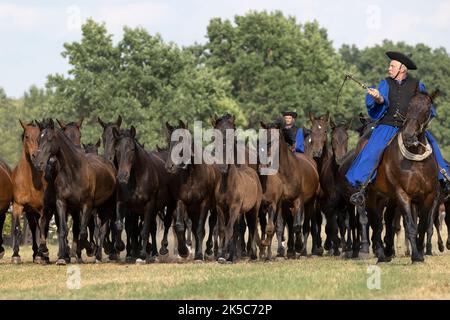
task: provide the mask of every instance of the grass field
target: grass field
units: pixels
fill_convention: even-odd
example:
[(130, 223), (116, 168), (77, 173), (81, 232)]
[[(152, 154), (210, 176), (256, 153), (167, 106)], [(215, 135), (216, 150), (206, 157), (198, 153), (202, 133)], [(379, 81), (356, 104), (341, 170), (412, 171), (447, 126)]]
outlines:
[[(65, 266), (48, 265), (44, 266), (32, 263), (30, 246), (21, 247), (22, 265), (14, 265), (10, 264), (11, 248), (7, 248), (5, 256), (0, 262), (0, 299), (206, 299), (450, 299), (450, 251), (439, 253), (434, 245), (435, 256), (427, 257), (424, 264), (412, 265), (408, 257), (395, 258), (391, 263), (378, 265), (381, 272), (380, 289), (368, 290), (367, 283), (373, 272), (368, 272), (368, 267), (375, 265), (377, 259), (359, 260), (347, 260), (340, 258), (326, 257), (266, 262), (251, 262), (245, 261), (230, 265), (222, 265), (211, 261), (203, 264), (185, 263), (158, 263), (143, 265), (119, 264), (113, 263), (93, 264), (93, 258), (84, 258), (85, 263)], [(80, 280), (80, 289), (69, 289), (71, 276), (67, 271), (79, 267)], [(51, 260), (55, 262), (57, 246), (50, 246)]]

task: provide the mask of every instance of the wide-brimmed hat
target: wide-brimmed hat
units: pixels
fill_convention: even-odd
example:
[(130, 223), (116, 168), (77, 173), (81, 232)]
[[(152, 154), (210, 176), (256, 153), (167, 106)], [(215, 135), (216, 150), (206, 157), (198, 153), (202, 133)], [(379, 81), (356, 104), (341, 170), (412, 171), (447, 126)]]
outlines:
[(416, 64), (412, 61), (410, 57), (409, 57), (405, 54), (398, 52), (393, 51), (390, 51), (386, 52), (386, 54), (391, 60), (395, 60), (398, 61), (404, 65), (409, 69), (412, 70), (416, 70), (417, 68)]

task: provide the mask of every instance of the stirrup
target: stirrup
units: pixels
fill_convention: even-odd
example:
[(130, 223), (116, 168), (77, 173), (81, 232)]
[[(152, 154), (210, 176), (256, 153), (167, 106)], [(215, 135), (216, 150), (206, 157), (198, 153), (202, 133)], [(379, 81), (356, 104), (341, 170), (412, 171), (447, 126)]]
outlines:
[(362, 189), (355, 193), (351, 195), (349, 200), (353, 205), (361, 207), (362, 206), (364, 206), (365, 200), (365, 188), (362, 188)]

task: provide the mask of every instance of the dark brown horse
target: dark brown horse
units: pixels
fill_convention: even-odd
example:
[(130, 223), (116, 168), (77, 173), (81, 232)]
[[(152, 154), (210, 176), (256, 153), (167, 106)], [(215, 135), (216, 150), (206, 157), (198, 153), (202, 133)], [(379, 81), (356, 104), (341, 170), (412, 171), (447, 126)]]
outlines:
[(116, 181), (114, 168), (103, 158), (93, 154), (85, 154), (83, 150), (77, 147), (66, 137), (64, 133), (54, 127), (54, 121), (50, 119), (47, 127), (41, 131), (38, 143), (39, 148), (32, 156), (33, 165), (38, 169), (44, 170), (49, 158), (53, 156), (57, 158), (60, 168), (55, 179), (56, 205), (59, 218), (59, 248), (57, 264), (65, 264), (67, 252), (67, 227), (66, 216), (68, 207), (81, 212), (80, 242), (77, 250), (78, 256), (83, 248), (91, 248), (87, 238), (87, 226), (94, 209), (103, 212), (103, 206), (110, 206), (113, 200)]
[[(187, 250), (185, 243), (185, 225), (186, 215), (192, 221), (192, 225), (196, 242), (196, 246), (194, 260), (203, 260), (202, 246), (205, 233), (205, 224), (208, 212), (211, 211), (210, 220), (210, 234), (207, 244), (206, 255), (212, 256), (212, 232), (215, 225), (213, 221), (217, 220), (216, 207), (214, 193), (215, 187), (219, 179), (219, 173), (217, 168), (213, 164), (199, 163), (195, 163), (196, 153), (203, 151), (199, 148), (195, 147), (192, 140), (191, 151), (191, 155), (186, 163), (182, 161), (175, 161), (171, 152), (183, 141), (171, 141), (169, 148), (169, 156), (167, 157), (165, 165), (168, 172), (173, 174), (178, 173), (180, 185), (177, 196), (176, 221), (176, 229), (178, 241), (178, 251), (181, 256), (186, 256)], [(168, 122), (166, 125), (170, 135), (177, 129), (186, 130), (186, 134), (189, 134), (185, 123), (180, 120), (178, 127), (172, 127)]]
[[(319, 191), (319, 178), (316, 165), (314, 161), (306, 155), (301, 153), (293, 153), (288, 146), (281, 131), (284, 126), (283, 121), (279, 121), (269, 124), (261, 123), (262, 128), (268, 129), (268, 141), (273, 141), (271, 129), (278, 130), (279, 141), (278, 148), (271, 143), (268, 147), (268, 154), (272, 157), (277, 151), (279, 154), (279, 163), (278, 174), (283, 184), (282, 199), (282, 206), (283, 214), (288, 226), (288, 257), (295, 258), (295, 252), (301, 253), (304, 249), (303, 232), (303, 223), (306, 215), (313, 215), (315, 212), (315, 201)], [(277, 238), (279, 233), (278, 228), (284, 229), (284, 225), (277, 220)], [(312, 246), (316, 245), (314, 238)], [(278, 255), (285, 255), (279, 251)]]
[(331, 150), (326, 147), (322, 160), (317, 163), (320, 164), (320, 173), (321, 193), (318, 201), (319, 207), (326, 216), (326, 230), (327, 238), (325, 242), (325, 249), (329, 250), (333, 249), (333, 254), (337, 256), (339, 252), (340, 241), (338, 237), (338, 218), (341, 213), (338, 206), (339, 196), (337, 180), (339, 179), (338, 174), (339, 167), (343, 159), (347, 152), (348, 140), (348, 132), (351, 122), (346, 123), (342, 122), (337, 125), (330, 119), (331, 133)]
[[(132, 215), (143, 217), (144, 222), (141, 234), (142, 244), (141, 252), (135, 263), (144, 263), (149, 261), (158, 254), (156, 243), (156, 220), (157, 212), (156, 208), (159, 185), (158, 175), (156, 171), (155, 158), (150, 156), (135, 139), (136, 134), (136, 130), (132, 125), (129, 130), (125, 130), (121, 132), (115, 127), (112, 131), (114, 137), (115, 153), (114, 158), (117, 162), (118, 167), (117, 178), (118, 185), (117, 200), (117, 207), (127, 207)], [(152, 245), (151, 256), (147, 256), (147, 246), (150, 232), (152, 237)], [(132, 245), (136, 248), (138, 245), (136, 242)]]
[[(413, 263), (424, 261), (423, 253), (425, 232), (431, 238), (435, 211), (437, 211), (440, 190), (437, 177), (438, 173), (438, 167), (434, 156), (429, 156), (422, 159), (410, 160), (400, 148), (404, 148), (414, 155), (422, 155), (427, 150), (423, 147), (427, 144), (425, 133), (426, 127), (431, 117), (431, 111), (433, 100), (437, 93), (430, 95), (416, 91), (409, 104), (404, 125), (399, 131), (394, 139), (387, 147), (382, 157), (374, 183), (370, 185), (371, 191), (379, 193), (396, 202), (400, 209), (405, 220), (405, 231), (411, 245), (411, 258)], [(389, 261), (392, 254), (389, 249), (393, 248), (393, 232), (387, 232), (385, 252), (381, 239), (382, 226), (379, 222), (374, 228), (374, 240), (377, 244), (378, 261)], [(366, 237), (364, 227), (362, 233), (362, 240)], [(392, 226), (392, 222), (387, 220), (387, 225)]]
[(222, 117), (215, 120), (214, 128), (218, 130), (222, 133), (223, 139), (222, 149), (224, 157), (217, 166), (220, 172), (220, 178), (215, 188), (215, 194), (219, 226), (219, 233), (221, 241), (221, 245), (219, 251), (219, 263), (234, 262), (236, 251), (236, 246), (242, 235), (239, 229), (239, 220), (245, 217), (249, 231), (249, 241), (251, 244), (250, 257), (252, 260), (257, 259), (257, 240), (259, 237), (257, 226), (257, 220), (262, 198), (262, 190), (258, 175), (256, 171), (245, 164), (237, 165), (237, 152), (236, 139), (233, 139), (231, 147), (234, 156), (233, 163), (226, 163), (225, 158), (227, 146), (226, 142), (226, 131), (230, 129), (235, 130), (235, 118), (231, 115), (227, 114)]
[(6, 162), (0, 159), (0, 186), (2, 186), (0, 189), (0, 259), (3, 258), (5, 251), (3, 245), (3, 227), (6, 217), (6, 213), (8, 210), (11, 202), (13, 198), (13, 192), (12, 173), (10, 168)]

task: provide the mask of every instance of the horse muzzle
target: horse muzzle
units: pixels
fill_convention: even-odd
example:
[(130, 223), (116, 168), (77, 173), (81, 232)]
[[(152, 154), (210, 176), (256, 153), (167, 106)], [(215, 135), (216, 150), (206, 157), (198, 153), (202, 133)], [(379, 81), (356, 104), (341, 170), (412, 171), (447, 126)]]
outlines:
[(124, 184), (128, 184), (129, 179), (130, 175), (128, 172), (122, 172), (118, 174), (117, 179), (118, 183), (123, 185)]

